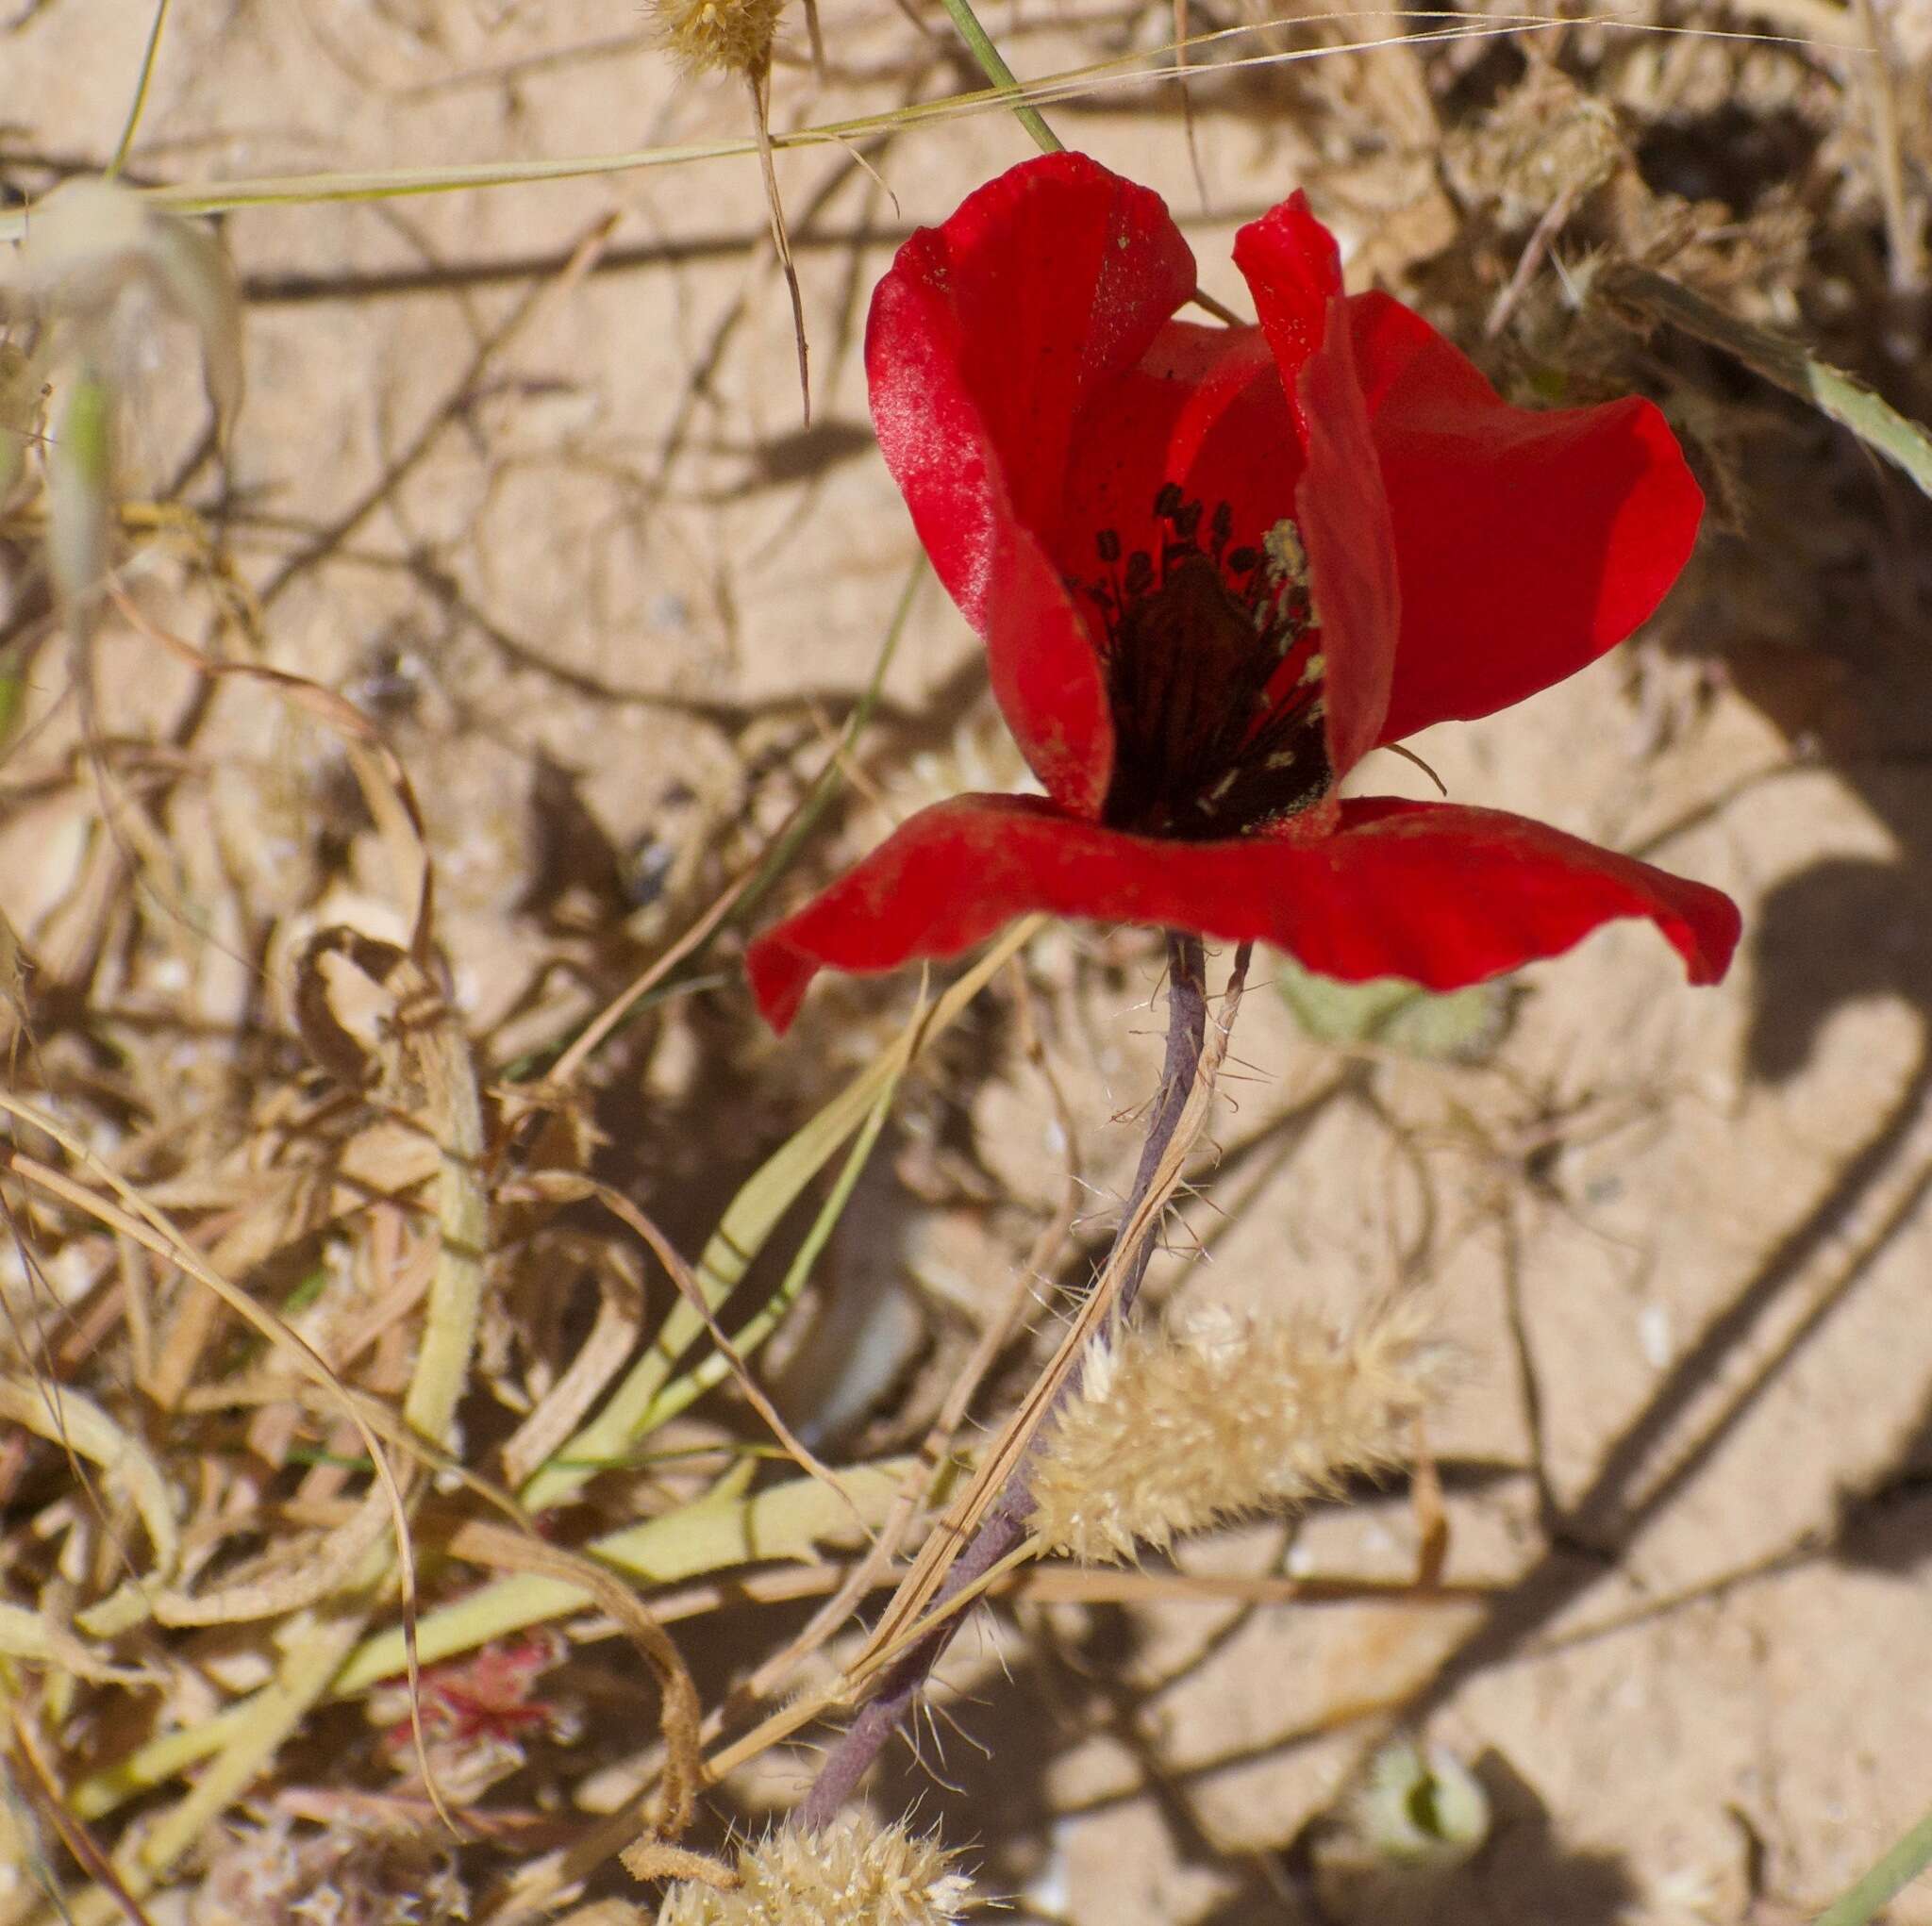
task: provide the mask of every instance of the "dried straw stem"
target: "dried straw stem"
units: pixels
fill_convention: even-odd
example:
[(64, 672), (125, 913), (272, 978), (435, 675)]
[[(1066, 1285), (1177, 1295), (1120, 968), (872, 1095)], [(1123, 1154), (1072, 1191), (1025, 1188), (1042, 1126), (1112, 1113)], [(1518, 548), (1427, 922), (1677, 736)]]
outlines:
[(746, 75), (751, 98), (761, 172), (767, 200), (769, 225), (774, 252), (787, 287), (794, 328), (795, 351), (805, 424), (810, 425), (809, 356), (801, 293), (781, 200), (769, 125), (769, 62)]
[[(1147, 1221), (1146, 1206), (1158, 1181), (1202, 1071), (1208, 1021), (1202, 942), (1191, 934), (1169, 932), (1169, 1026), (1163, 1074), (1139, 1165), (1109, 1257), (1100, 1275), (1115, 1268), (1125, 1248), (1130, 1251), (1111, 1302), (1105, 1309), (1103, 1329), (1110, 1328), (1130, 1310), (1154, 1252), (1157, 1224)], [(880, 1752), (901, 1724), (961, 1619), (957, 1611), (945, 1617), (900, 1656), (831, 1751), (794, 1817), (800, 1829), (821, 1832), (834, 1821)], [(1024, 1542), (1031, 1508), (1030, 1449), (1024, 1453), (931, 1597), (934, 1612), (975, 1586)], [(1045, 1430), (1080, 1381), (1076, 1372), (1062, 1377), (1034, 1435)], [(1249, 952), (1244, 944), (1238, 954), (1227, 988), (1231, 1013), (1244, 980)]]

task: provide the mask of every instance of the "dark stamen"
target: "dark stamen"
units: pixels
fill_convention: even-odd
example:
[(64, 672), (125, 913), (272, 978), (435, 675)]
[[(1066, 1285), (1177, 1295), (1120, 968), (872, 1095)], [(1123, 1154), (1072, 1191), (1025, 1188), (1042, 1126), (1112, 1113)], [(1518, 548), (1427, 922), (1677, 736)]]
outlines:
[(1211, 554), (1218, 565), (1232, 533), (1232, 512), (1228, 504), (1224, 502), (1217, 505), (1210, 522)]
[[(1268, 548), (1250, 542), (1229, 550), (1236, 520), (1230, 504), (1188, 499), (1178, 483), (1167, 482), (1154, 498), (1155, 514), (1171, 531), (1155, 551), (1135, 549), (1108, 585), (1085, 584), (1106, 635), (1105, 665), (1116, 739), (1115, 772), (1103, 815), (1109, 825), (1144, 834), (1207, 840), (1242, 835), (1308, 806), (1326, 793), (1330, 782), (1324, 721), (1322, 664), (1305, 582), (1268, 563), (1278, 537), (1285, 555), (1299, 553), (1292, 526), (1271, 531)], [(1093, 538), (1101, 562), (1112, 573), (1124, 547), (1117, 530), (1101, 530)], [(1199, 541), (1205, 518), (1208, 546)]]

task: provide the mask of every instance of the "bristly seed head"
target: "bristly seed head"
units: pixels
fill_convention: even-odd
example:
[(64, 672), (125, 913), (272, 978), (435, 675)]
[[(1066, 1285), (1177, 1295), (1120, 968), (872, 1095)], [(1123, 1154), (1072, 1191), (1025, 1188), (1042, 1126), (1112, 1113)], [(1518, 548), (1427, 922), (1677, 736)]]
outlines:
[(695, 74), (724, 71), (759, 79), (767, 71), (784, 0), (651, 0), (651, 12), (658, 38), (687, 71)]
[(1294, 523), (1283, 520), (1265, 531), (1259, 544), (1229, 548), (1235, 527), (1232, 507), (1224, 500), (1209, 511), (1170, 481), (1155, 495), (1154, 511), (1162, 527), (1158, 554), (1140, 548), (1124, 557), (1119, 532), (1103, 528), (1094, 537), (1101, 575), (1074, 584), (1098, 610), (1116, 753), (1114, 779), (1102, 816), (1110, 826), (1146, 835), (1201, 840), (1241, 836), (1299, 812), (1325, 796), (1331, 782), (1320, 701), (1324, 667), (1309, 596), (1307, 554)]
[(885, 1826), (864, 1813), (855, 1813), (821, 1834), (807, 1834), (789, 1822), (762, 1840), (739, 1849), (736, 1884), (729, 1890), (684, 1880), (671, 1885), (658, 1915), (658, 1926), (949, 1926), (975, 1902), (969, 1880), (949, 1869), (952, 1856), (932, 1838), (915, 1836), (899, 1825)]
[(1085, 1563), (1118, 1562), (1241, 1514), (1291, 1509), (1337, 1489), (1350, 1474), (1392, 1467), (1408, 1453), (1412, 1422), (1443, 1386), (1451, 1359), (1443, 1347), (1430, 1340), (1415, 1300), (1408, 1298), (1366, 1317), (1353, 1332), (1339, 1336), (1307, 1315), (1265, 1322), (1212, 1312), (1166, 1330), (1130, 1326), (1089, 1353), (1080, 1388), (1041, 1445), (1032, 1478), (1033, 1527), (1049, 1545)]

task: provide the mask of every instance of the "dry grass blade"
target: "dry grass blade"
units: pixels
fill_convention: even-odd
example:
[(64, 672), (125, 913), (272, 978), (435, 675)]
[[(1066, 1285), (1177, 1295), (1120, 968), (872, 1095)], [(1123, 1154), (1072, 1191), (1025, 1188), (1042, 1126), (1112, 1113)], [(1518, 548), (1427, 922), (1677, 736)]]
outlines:
[(92, 1171), (120, 1203), (10, 1145), (0, 1144), (0, 1169), (45, 1195), (80, 1211), (180, 1270), (211, 1293), (267, 1341), (286, 1353), (304, 1375), (309, 1376), (355, 1425), (375, 1469), (408, 1572), (407, 1507), (401, 1484), (373, 1425), (328, 1363), (307, 1339), (209, 1267), (182, 1234), (118, 1174), (103, 1167), (58, 1119), (0, 1090), (0, 1111), (53, 1138), (81, 1169)]
[(1865, 384), (1815, 357), (1802, 345), (1740, 321), (1694, 291), (1650, 270), (1620, 263), (1605, 268), (1594, 285), (1607, 300), (1630, 306), (1654, 318), (1667, 321), (1727, 352), (1762, 377), (1825, 414), (1908, 475), (1923, 492), (1932, 497), (1932, 429), (1899, 413)]
[[(948, 1394), (945, 1407), (929, 1431), (918, 1454), (909, 1463), (891, 1514), (867, 1552), (797, 1635), (755, 1670), (747, 1688), (753, 1698), (767, 1698), (808, 1654), (821, 1648), (846, 1620), (857, 1604), (882, 1583), (921, 1503), (947, 1468), (950, 1444), (980, 1383), (1026, 1303), (1031, 1303), (1033, 1268), (1029, 1267), (1013, 1299), (1008, 1318), (990, 1325)], [(893, 1579), (894, 1589), (908, 1576), (902, 1572)]]
[(153, 1676), (147, 1669), (117, 1666), (92, 1650), (50, 1611), (0, 1602), (0, 1656), (49, 1667), (75, 1679), (124, 1687), (152, 1683)]
[(730, 917), (750, 910), (781, 875), (843, 779), (850, 754), (878, 701), (927, 568), (923, 556), (910, 569), (865, 688), (811, 785), (766, 841), (762, 855), (743, 868), (679, 938), (656, 958), (566, 1047), (544, 1080), (525, 1099), (534, 1106), (567, 1088), (641, 1000), (704, 947)]
[(641, 1278), (626, 1252), (595, 1244), (585, 1254), (597, 1280), (600, 1300), (592, 1328), (544, 1397), (505, 1444), (501, 1452), (502, 1480), (512, 1488), (522, 1485), (564, 1444), (630, 1354), (643, 1327), (644, 1302)]
[(882, 1582), (918, 1509), (954, 1461), (954, 1440), (984, 1380), (1034, 1300), (1037, 1280), (1049, 1276), (1076, 1220), (1082, 1194), (1078, 1126), (1039, 1035), (1033, 999), (1024, 969), (1015, 973), (1016, 1000), (1027, 1056), (1044, 1082), (1066, 1149), (1067, 1172), (1059, 1204), (1024, 1256), (1001, 1313), (986, 1322), (969, 1356), (950, 1383), (941, 1407), (908, 1469), (892, 1511), (864, 1557), (852, 1569), (835, 1592), (791, 1642), (754, 1670), (746, 1690), (754, 1700), (769, 1697), (807, 1655), (817, 1650), (844, 1623), (857, 1604)]
[[(391, 1079), (420, 1086), (422, 1124), (439, 1147), (438, 1253), (424, 1328), (402, 1412), (408, 1425), (435, 1445), (445, 1444), (470, 1371), (489, 1241), (488, 1204), (481, 1188), (482, 1120), (466, 1042), (441, 995), (408, 956), (395, 951), (388, 972), (396, 1001), (397, 1063), (389, 1067)], [(373, 1542), (366, 1549), (350, 1541), (364, 1518), (382, 1522), (374, 1493), (318, 1564), (327, 1583), (316, 1595), (339, 1594), (339, 1607), (306, 1635), (292, 1635), (277, 1685), (260, 1697), (258, 1714), (177, 1806), (142, 1843), (142, 1867), (150, 1873), (168, 1866), (237, 1795), (322, 1697), (351, 1651), (392, 1568), (388, 1554)], [(457, 1830), (436, 1785), (422, 1727), (416, 1684), (414, 1582), (405, 1529), (402, 1562), (404, 1631), (410, 1683), (410, 1723), (426, 1793), (447, 1826)]]
[(591, 1056), (642, 998), (665, 980), (681, 963), (703, 947), (732, 911), (759, 872), (755, 864), (719, 893), (708, 909), (599, 1012), (597, 1016), (565, 1050), (541, 1086), (521, 1096), (534, 1106), (566, 1088)]
[[(731, 158), (756, 158), (756, 136), (525, 162), (491, 162), (299, 174), (155, 187), (142, 191), (154, 205), (178, 213), (209, 214), (254, 207), (370, 201), (582, 179)], [(1454, 24), (1353, 40), (1310, 49), (1274, 50), (1218, 62), (1219, 70), (1230, 73), (1378, 51), (1385, 46), (1512, 39), (1572, 28), (1574, 20), (1537, 14), (1504, 14), (1475, 23), (1452, 15)], [(848, 144), (874, 136), (1014, 109), (1017, 96), (1004, 88), (989, 88), (771, 135), (774, 149)], [(1176, 82), (1172, 42), (1020, 84), (1016, 105), (1032, 108), (1092, 97), (1133, 82), (1151, 86)], [(1857, 47), (1855, 36), (1833, 41), (1808, 14), (1803, 35), (1598, 19), (1594, 25), (1632, 34), (1769, 45)], [(1362, 18), (1355, 11), (1275, 18), (1189, 37), (1195, 50), (1275, 31), (1282, 26)], [(1383, 9), (1381, 15), (1397, 23), (1441, 21), (1441, 9)], [(0, 241), (18, 240), (26, 228), (24, 214), (0, 214)]]
[(1189, 24), (1189, 0), (1173, 0), (1176, 81), (1190, 161), (1198, 195), (1204, 208), (1208, 206), (1208, 191), (1201, 155), (1192, 97), (1187, 80), (1190, 43)]
[(174, 1497), (158, 1464), (144, 1447), (94, 1403), (75, 1391), (49, 1381), (0, 1378), (0, 1418), (62, 1445), (67, 1452), (98, 1467), (115, 1495), (131, 1498), (153, 1552), (153, 1566), (142, 1578), (131, 1577), (108, 1599), (82, 1611), (75, 1619), (83, 1631), (95, 1637), (111, 1636), (141, 1621), (148, 1613), (147, 1590), (171, 1579), (179, 1564), (181, 1545)]
[(159, 48), (173, 0), (156, 0), (154, 16), (143, 54), (136, 91), (121, 135), (107, 172), (110, 177), (120, 173), (126, 161), (138, 134), (158, 56)]
[[(896, 1041), (774, 1154), (736, 1194), (694, 1268), (706, 1310), (714, 1314), (745, 1276), (752, 1263), (803, 1190), (854, 1133), (860, 1129), (906, 1068), (956, 1021), (989, 980), (1036, 934), (1043, 920), (1032, 917), (1012, 927), (942, 995), (901, 1032)], [(721, 1359), (714, 1371), (701, 1364), (674, 1398), (672, 1376), (685, 1352), (706, 1333), (706, 1320), (695, 1306), (680, 1299), (655, 1341), (596, 1417), (521, 1492), (522, 1501), (534, 1511), (560, 1502), (603, 1465), (617, 1461), (671, 1411), (682, 1408), (726, 1370)]]
[(641, 1653), (658, 1681), (662, 1703), (660, 1720), (668, 1752), (662, 1779), (663, 1799), (653, 1824), (659, 1835), (673, 1841), (682, 1834), (691, 1818), (696, 1793), (704, 1782), (699, 1734), (702, 1708), (695, 1685), (672, 1638), (653, 1614), (614, 1574), (580, 1553), (546, 1544), (530, 1534), (474, 1521), (461, 1530), (458, 1548), (461, 1557), (506, 1571), (530, 1573), (562, 1580), (605, 1609)]
[(1466, 1606), (1494, 1597), (1502, 1587), (1499, 1582), (1467, 1581), (1445, 1583), (1322, 1575), (1228, 1574), (1082, 1568), (1043, 1561), (1013, 1575), (1002, 1588), (1022, 1597), (1053, 1602), (1133, 1603), (1380, 1603), (1406, 1608), (1420, 1603)]
[[(289, 1644), (275, 1685), (258, 1697), (191, 1793), (147, 1833), (121, 1873), (139, 1890), (180, 1855), (270, 1759), (323, 1694), (359, 1636), (362, 1623), (387, 1577), (400, 1577), (409, 1672), (413, 1681), (414, 1580), (404, 1487), (356, 1400), (343, 1403), (368, 1450), (378, 1483), (350, 1519), (308, 1557), (273, 1573), (233, 1584), (205, 1598), (160, 1593), (151, 1602), (162, 1622), (205, 1623), (294, 1614), (285, 1627)], [(398, 1052), (408, 1054), (408, 1075), (421, 1084), (424, 1127), (440, 1148), (439, 1251), (425, 1323), (403, 1413), (408, 1425), (433, 1444), (444, 1440), (467, 1379), (488, 1241), (488, 1211), (480, 1187), (483, 1125), (466, 1047), (447, 1010), (414, 965), (398, 951), (390, 960), (398, 1017)], [(166, 1220), (110, 1171), (101, 1175), (139, 1216), (116, 1209), (85, 1187), (8, 1148), (7, 1166), (36, 1187), (92, 1213), (114, 1229), (173, 1261), (340, 1394), (337, 1375), (303, 1338), (208, 1269)], [(0, 1107), (42, 1129), (85, 1167), (93, 1160), (56, 1121), (0, 1094)], [(427, 1762), (412, 1692), (411, 1716), (430, 1798), (441, 1804)], [(392, 1554), (378, 1544), (386, 1520), (395, 1523)], [(312, 1609), (326, 1597), (337, 1604), (325, 1619)]]
[(1924, 291), (1926, 275), (1926, 244), (1924, 218), (1915, 219), (1907, 188), (1900, 108), (1900, 93), (1914, 83), (1908, 75), (1901, 76), (1891, 24), (1869, 0), (1856, 0), (1855, 13), (1872, 56), (1864, 75), (1871, 105), (1873, 150), (1886, 225), (1890, 283), (1895, 291), (1907, 295)]
[[(331, 931), (317, 938), (317, 946), (353, 949), (359, 958), (372, 958), (394, 1002), (394, 1057), (378, 1071), (381, 1084), (398, 1091), (420, 1090), (418, 1125), (439, 1150), (438, 1251), (418, 1353), (401, 1415), (410, 1431), (435, 1447), (446, 1444), (458, 1403), (466, 1386), (479, 1312), (489, 1234), (489, 1211), (479, 1180), (484, 1150), (482, 1116), (466, 1042), (441, 995), (404, 952)], [(380, 1490), (373, 1490), (350, 1519), (292, 1566), (237, 1581), (209, 1596), (163, 1595), (156, 1601), (156, 1615), (168, 1624), (213, 1624), (280, 1615), (319, 1602), (334, 1589), (344, 1571), (356, 1569), (381, 1535), (386, 1516)]]
[(862, 1531), (867, 1530), (863, 1518), (841, 1479), (812, 1453), (785, 1422), (727, 1333), (723, 1329), (688, 1263), (652, 1220), (631, 1201), (596, 1180), (572, 1171), (536, 1171), (503, 1191), (506, 1198), (527, 1196), (554, 1203), (594, 1199), (648, 1244), (685, 1302), (698, 1317), (739, 1389), (794, 1462), (841, 1498)]
[[(724, 1494), (600, 1536), (584, 1548), (581, 1555), (641, 1585), (671, 1584), (702, 1572), (771, 1561), (809, 1560), (846, 1536), (847, 1506), (814, 1479), (801, 1478), (749, 1496)], [(474, 1651), (491, 1640), (571, 1616), (592, 1602), (575, 1579), (540, 1571), (499, 1580), (423, 1616), (414, 1627), (418, 1662), (427, 1664)], [(84, 1818), (97, 1818), (223, 1749), (258, 1713), (253, 1698), (188, 1731), (164, 1734), (121, 1763), (78, 1783), (72, 1794), (73, 1808)], [(407, 1671), (412, 1648), (398, 1626), (367, 1635), (342, 1662), (326, 1688), (334, 1700), (349, 1698)], [(898, 1491), (907, 1466), (891, 1461), (845, 1471), (845, 1485), (868, 1519), (884, 1518)], [(788, 1574), (782, 1568), (772, 1575), (774, 1598), (793, 1595), (787, 1586), (808, 1580), (820, 1584), (822, 1568)], [(719, 1601), (713, 1588), (701, 1590), (678, 1609), (685, 1612), (713, 1609)], [(730, 1596), (755, 1596), (761, 1579), (734, 1580)], [(447, 1550), (460, 1557), (468, 1524), (453, 1533)]]
[[(748, 1496), (727, 1492), (597, 1537), (584, 1548), (585, 1556), (642, 1585), (661, 1585), (723, 1569), (774, 1561), (817, 1560), (823, 1547), (850, 1537), (848, 1505), (815, 1480), (801, 1477)], [(490, 1639), (581, 1610), (589, 1601), (571, 1582), (541, 1576), (498, 1583), (425, 1616), (419, 1628), (424, 1652), (432, 1660), (473, 1649)], [(403, 1646), (399, 1631), (377, 1634), (358, 1649), (337, 1683), (338, 1693), (349, 1695), (403, 1670)], [(895, 1492), (904, 1465), (891, 1461), (845, 1471), (846, 1491), (868, 1519), (882, 1516)], [(461, 1526), (452, 1543), (460, 1547)]]

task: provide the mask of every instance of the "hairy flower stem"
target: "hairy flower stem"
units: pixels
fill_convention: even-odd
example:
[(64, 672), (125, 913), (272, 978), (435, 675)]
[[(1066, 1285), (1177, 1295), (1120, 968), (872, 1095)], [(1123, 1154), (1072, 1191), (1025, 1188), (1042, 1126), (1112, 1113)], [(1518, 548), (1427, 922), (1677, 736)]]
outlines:
[[(954, 1614), (901, 1656), (832, 1749), (794, 1817), (805, 1831), (821, 1831), (836, 1818), (882, 1749), (905, 1720), (922, 1686), (950, 1642), (963, 1616)], [(1131, 1226), (1175, 1132), (1195, 1080), (1205, 1042), (1207, 1007), (1203, 947), (1197, 935), (1169, 932), (1169, 1024), (1162, 1077), (1132, 1188), (1124, 1204), (1115, 1250)], [(984, 1515), (977, 1531), (950, 1568), (931, 1603), (936, 1610), (986, 1574), (1024, 1540), (1032, 1505), (1028, 1485), (1029, 1453)], [(1129, 1312), (1154, 1253), (1157, 1232), (1150, 1226), (1128, 1265), (1111, 1317), (1116, 1320)], [(1041, 1434), (1051, 1427), (1059, 1405), (1078, 1387), (1078, 1374), (1070, 1375), (1041, 1424)], [(1235, 966), (1236, 978), (1244, 975), (1248, 946), (1242, 945)]]

